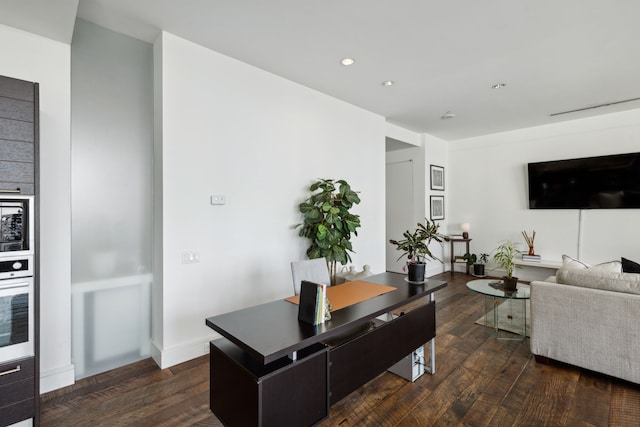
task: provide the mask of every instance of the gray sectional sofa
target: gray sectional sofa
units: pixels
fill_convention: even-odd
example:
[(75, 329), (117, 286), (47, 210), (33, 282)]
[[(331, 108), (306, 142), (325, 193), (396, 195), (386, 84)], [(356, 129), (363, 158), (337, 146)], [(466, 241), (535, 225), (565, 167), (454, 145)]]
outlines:
[(564, 256), (563, 265), (554, 278), (531, 282), (531, 350), (534, 355), (559, 361), (640, 384), (640, 273), (623, 273), (620, 263), (616, 261), (591, 267)]

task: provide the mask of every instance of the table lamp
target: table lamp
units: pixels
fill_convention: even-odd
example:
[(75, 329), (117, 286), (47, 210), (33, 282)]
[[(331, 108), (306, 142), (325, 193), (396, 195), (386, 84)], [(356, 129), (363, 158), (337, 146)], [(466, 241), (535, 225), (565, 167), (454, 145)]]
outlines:
[(470, 224), (468, 223), (462, 223), (461, 226), (462, 232), (463, 230), (462, 236), (464, 239), (468, 239), (469, 237)]

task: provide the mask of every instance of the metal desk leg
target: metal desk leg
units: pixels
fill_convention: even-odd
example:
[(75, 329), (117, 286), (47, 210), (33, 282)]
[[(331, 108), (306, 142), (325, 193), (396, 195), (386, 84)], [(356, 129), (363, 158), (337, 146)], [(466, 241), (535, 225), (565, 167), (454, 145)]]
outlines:
[[(429, 366), (425, 365), (425, 371), (429, 372), (432, 375), (436, 373), (435, 354), (435, 337), (429, 341), (430, 353), (430, 361)], [(434, 293), (430, 293), (429, 298), (430, 302), (434, 302), (435, 304), (435, 297)]]

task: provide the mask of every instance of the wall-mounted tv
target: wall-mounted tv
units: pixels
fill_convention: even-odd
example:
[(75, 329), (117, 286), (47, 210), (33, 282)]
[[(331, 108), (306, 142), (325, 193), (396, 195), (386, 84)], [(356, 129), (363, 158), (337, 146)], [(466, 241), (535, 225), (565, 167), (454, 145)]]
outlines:
[(528, 164), (529, 209), (607, 209), (640, 208), (640, 153), (623, 154), (532, 163)]

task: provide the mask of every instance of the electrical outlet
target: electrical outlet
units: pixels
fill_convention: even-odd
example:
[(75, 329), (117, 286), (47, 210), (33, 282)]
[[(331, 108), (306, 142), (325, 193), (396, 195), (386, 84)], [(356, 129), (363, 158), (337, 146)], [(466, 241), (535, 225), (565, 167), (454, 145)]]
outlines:
[(223, 195), (212, 195), (210, 199), (211, 206), (212, 205), (224, 205), (226, 202), (226, 197)]

